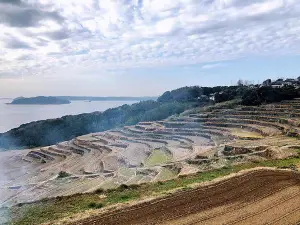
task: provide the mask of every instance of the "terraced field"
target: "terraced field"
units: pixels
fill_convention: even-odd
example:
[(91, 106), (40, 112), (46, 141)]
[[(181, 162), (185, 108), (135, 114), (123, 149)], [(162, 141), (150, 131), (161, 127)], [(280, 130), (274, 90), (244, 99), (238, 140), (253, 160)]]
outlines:
[[(195, 109), (163, 121), (147, 122), (141, 122), (136, 125), (78, 137), (70, 141), (43, 148), (1, 153), (1, 161), (6, 177), (0, 188), (2, 195), (0, 199), (2, 203), (8, 205), (26, 201), (32, 201), (47, 197), (94, 191), (99, 188), (112, 188), (122, 184), (133, 184), (170, 179), (179, 175), (219, 168), (233, 164), (245, 162), (269, 159), (286, 158), (296, 153), (300, 147), (299, 133), (300, 119), (300, 98), (295, 100), (257, 107), (248, 107), (236, 106), (232, 108), (225, 104), (216, 105), (204, 108)], [(67, 173), (63, 176), (57, 176), (61, 170)]]

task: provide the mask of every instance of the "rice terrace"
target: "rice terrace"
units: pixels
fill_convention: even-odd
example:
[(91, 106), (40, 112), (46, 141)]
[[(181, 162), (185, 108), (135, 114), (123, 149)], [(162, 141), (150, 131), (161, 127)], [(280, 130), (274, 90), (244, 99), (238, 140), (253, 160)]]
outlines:
[(139, 122), (138, 124), (85, 135), (51, 146), (19, 151), (3, 152), (2, 162), (5, 172), (10, 179), (2, 188), (1, 202), (5, 206), (13, 206), (14, 224), (38, 224), (48, 222), (47, 224), (199, 224), (295, 224), (300, 221), (300, 138), (300, 99), (295, 99), (257, 106), (242, 106), (235, 100), (187, 110), (179, 115), (171, 116), (167, 119), (150, 122)]

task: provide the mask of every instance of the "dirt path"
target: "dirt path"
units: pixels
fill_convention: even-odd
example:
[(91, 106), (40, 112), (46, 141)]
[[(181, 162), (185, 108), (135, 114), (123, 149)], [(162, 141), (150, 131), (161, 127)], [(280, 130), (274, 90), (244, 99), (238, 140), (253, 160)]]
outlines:
[(288, 171), (277, 170), (255, 170), (206, 186), (200, 187), (194, 190), (177, 193), (165, 198), (143, 203), (112, 212), (104, 215), (94, 216), (71, 224), (76, 225), (87, 225), (94, 224), (111, 225), (120, 224), (124, 225), (129, 224), (162, 224), (166, 225), (219, 224), (295, 224), (300, 221), (300, 174)]

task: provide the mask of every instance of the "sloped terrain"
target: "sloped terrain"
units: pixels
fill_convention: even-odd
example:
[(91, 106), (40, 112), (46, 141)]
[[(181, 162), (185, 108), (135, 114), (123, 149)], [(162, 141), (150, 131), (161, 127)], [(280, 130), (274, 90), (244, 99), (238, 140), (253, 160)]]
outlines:
[(70, 224), (77, 225), (100, 224), (106, 225), (121, 224), (175, 224), (179, 225), (184, 224), (188, 225), (195, 224), (295, 224), (300, 221), (300, 174), (295, 172), (279, 170), (259, 169), (243, 172), (236, 176), (231, 177), (188, 191), (179, 192), (167, 197), (138, 204), (118, 210), (108, 212), (97, 216), (93, 216)]
[(42, 198), (93, 191), (99, 188), (107, 189), (116, 187), (121, 184), (138, 184), (147, 182), (171, 179), (179, 175), (220, 168), (231, 164), (268, 159), (285, 158), (295, 154), (300, 147), (299, 135), (300, 113), (300, 99), (256, 107), (246, 107), (223, 104), (188, 111), (179, 116), (175, 116), (163, 121), (149, 122), (141, 122), (136, 125), (99, 133), (95, 133), (79, 137), (67, 142), (63, 142), (53, 146), (27, 150), (23, 151), (2, 153), (1, 160), (6, 175), (4, 181), (1, 185), (1, 202), (8, 205), (20, 202), (37, 200)]

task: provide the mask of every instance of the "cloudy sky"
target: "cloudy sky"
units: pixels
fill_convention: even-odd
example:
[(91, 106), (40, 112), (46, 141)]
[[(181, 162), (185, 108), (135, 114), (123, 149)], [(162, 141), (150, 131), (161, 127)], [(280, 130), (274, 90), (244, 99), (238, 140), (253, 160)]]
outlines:
[(83, 0), (0, 0), (0, 96), (67, 95), (92, 95), (96, 96), (119, 95), (157, 95), (166, 90), (187, 85), (226, 85), (234, 83), (240, 78), (258, 82), (266, 78), (289, 77), (300, 77), (300, 0)]

